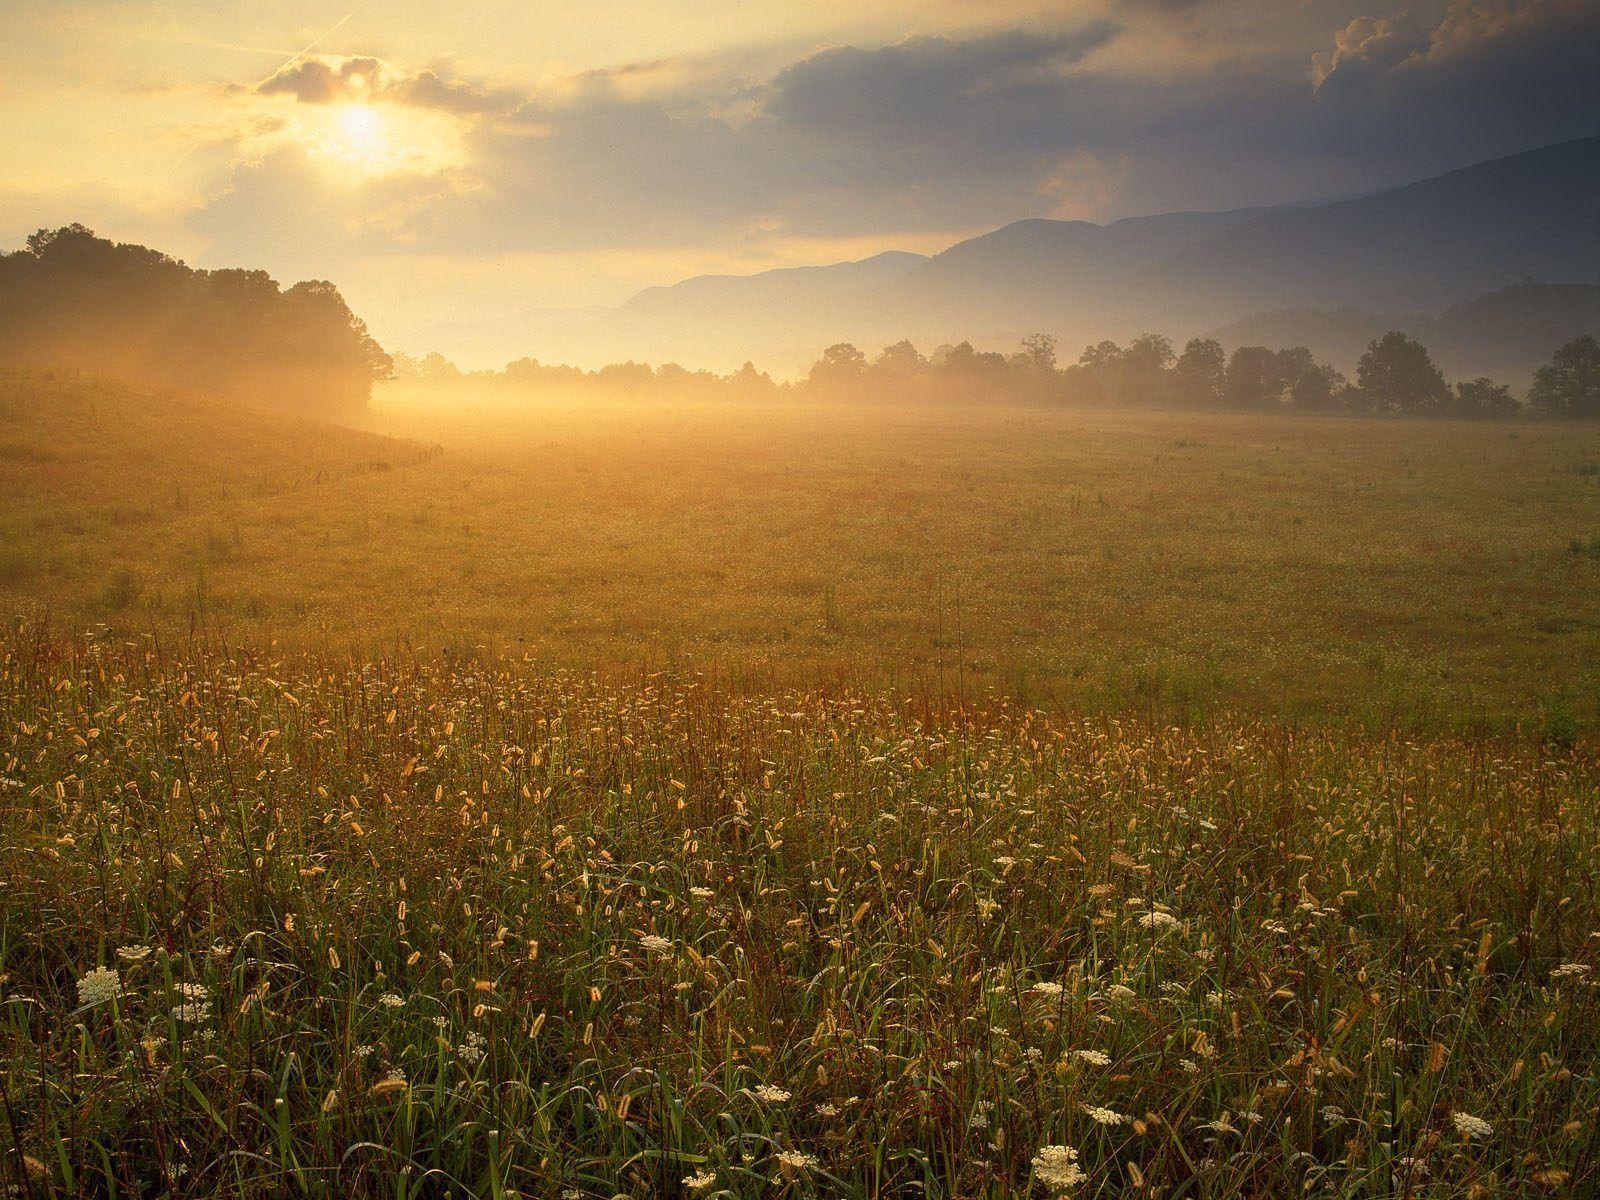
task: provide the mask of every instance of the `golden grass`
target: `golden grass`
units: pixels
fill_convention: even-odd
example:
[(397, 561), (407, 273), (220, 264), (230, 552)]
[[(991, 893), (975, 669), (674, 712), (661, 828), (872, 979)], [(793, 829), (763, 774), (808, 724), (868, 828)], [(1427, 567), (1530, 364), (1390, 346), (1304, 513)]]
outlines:
[(15, 611), (127, 628), (220, 628), (238, 640), (487, 649), (564, 665), (677, 664), (784, 682), (836, 677), (946, 692), (991, 686), (1026, 702), (1186, 718), (1222, 711), (1357, 718), (1377, 728), (1474, 729), (1594, 726), (1600, 695), (1599, 431), (1594, 427), (1038, 409), (510, 403), (396, 391), (379, 395), (371, 425), (394, 439), (60, 380), (8, 375), (0, 383), (7, 469), (0, 487), (0, 586)]

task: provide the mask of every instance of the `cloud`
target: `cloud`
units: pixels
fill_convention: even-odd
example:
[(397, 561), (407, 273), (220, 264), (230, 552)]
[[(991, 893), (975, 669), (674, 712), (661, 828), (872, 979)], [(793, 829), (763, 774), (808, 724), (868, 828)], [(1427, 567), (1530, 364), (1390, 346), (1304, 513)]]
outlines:
[(1313, 58), (1313, 79), (1315, 89), (1319, 92), (1358, 87), (1414, 56), (1425, 52), (1431, 43), (1430, 32), (1411, 14), (1404, 11), (1390, 18), (1357, 17), (1335, 36), (1332, 52), (1318, 52)]
[(458, 116), (460, 155), (446, 171), (328, 186), (310, 163), (259, 155), (234, 167), (226, 192), (195, 220), (236, 262), (274, 246), (286, 257), (312, 242), (327, 255), (413, 252), (446, 255), (652, 253), (711, 246), (756, 258), (807, 239), (880, 238), (886, 247), (937, 230), (983, 229), (1026, 216), (1118, 217), (1138, 213), (1283, 201), (1389, 185), (1540, 144), (1591, 134), (1600, 120), (1591, 64), (1600, 57), (1600, 11), (1580, 3), (1454, 2), (1431, 25), (1399, 14), (1342, 23), (1307, 79), (1305, 46), (1295, 52), (1191, 60), (1141, 72), (1128, 66), (1149, 30), (1107, 23), (964, 36), (916, 36), (885, 45), (824, 47), (755, 78), (668, 58), (529, 86), (520, 95), (434, 70), (409, 69), (377, 58), (307, 59), (271, 78), (261, 90), (318, 105), (376, 98)]
[(305, 57), (277, 71), (255, 89), (263, 95), (290, 95), (300, 102), (313, 104), (389, 102), (466, 116), (509, 112), (521, 98), (507, 90), (486, 88), (458, 80), (447, 79), (434, 69), (405, 72), (376, 57)]

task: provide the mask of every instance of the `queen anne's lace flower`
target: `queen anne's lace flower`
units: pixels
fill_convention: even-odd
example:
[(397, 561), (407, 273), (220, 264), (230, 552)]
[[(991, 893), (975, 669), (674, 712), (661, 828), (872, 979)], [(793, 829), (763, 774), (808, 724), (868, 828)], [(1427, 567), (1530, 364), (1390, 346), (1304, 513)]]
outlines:
[(78, 992), (80, 1003), (84, 1006), (93, 1006), (107, 1003), (123, 993), (120, 978), (115, 968), (99, 967), (82, 976), (78, 982)]
[(1490, 1123), (1478, 1117), (1468, 1113), (1458, 1111), (1453, 1113), (1451, 1118), (1457, 1130), (1464, 1136), (1485, 1138), (1492, 1135), (1493, 1129)]
[(1048, 1145), (1041, 1148), (1031, 1160), (1036, 1179), (1048, 1187), (1064, 1190), (1083, 1182), (1087, 1177), (1078, 1165), (1078, 1152), (1074, 1148), (1063, 1145)]

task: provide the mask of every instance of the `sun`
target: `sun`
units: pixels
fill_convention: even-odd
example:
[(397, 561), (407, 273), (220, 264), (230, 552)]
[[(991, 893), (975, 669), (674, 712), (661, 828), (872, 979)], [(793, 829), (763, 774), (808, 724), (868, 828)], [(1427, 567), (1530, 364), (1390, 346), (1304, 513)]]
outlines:
[(404, 173), (431, 173), (458, 165), (463, 160), (462, 131), (458, 118), (393, 104), (354, 102), (317, 107), (300, 113), (290, 133), (337, 178), (353, 183)]
[(338, 117), (338, 126), (343, 139), (347, 140), (350, 148), (363, 155), (376, 153), (382, 149), (384, 141), (382, 120), (374, 109), (365, 105), (349, 105), (342, 108)]

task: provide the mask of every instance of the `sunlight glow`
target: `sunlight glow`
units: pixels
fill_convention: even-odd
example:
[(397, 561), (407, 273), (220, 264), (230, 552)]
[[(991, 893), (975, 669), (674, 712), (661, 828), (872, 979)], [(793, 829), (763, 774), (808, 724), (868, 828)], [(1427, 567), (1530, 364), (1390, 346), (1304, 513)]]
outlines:
[(293, 136), (340, 177), (348, 181), (377, 178), (404, 172), (431, 173), (459, 164), (462, 156), (459, 124), (454, 118), (389, 104), (347, 104), (327, 107), (308, 119), (302, 118)]

